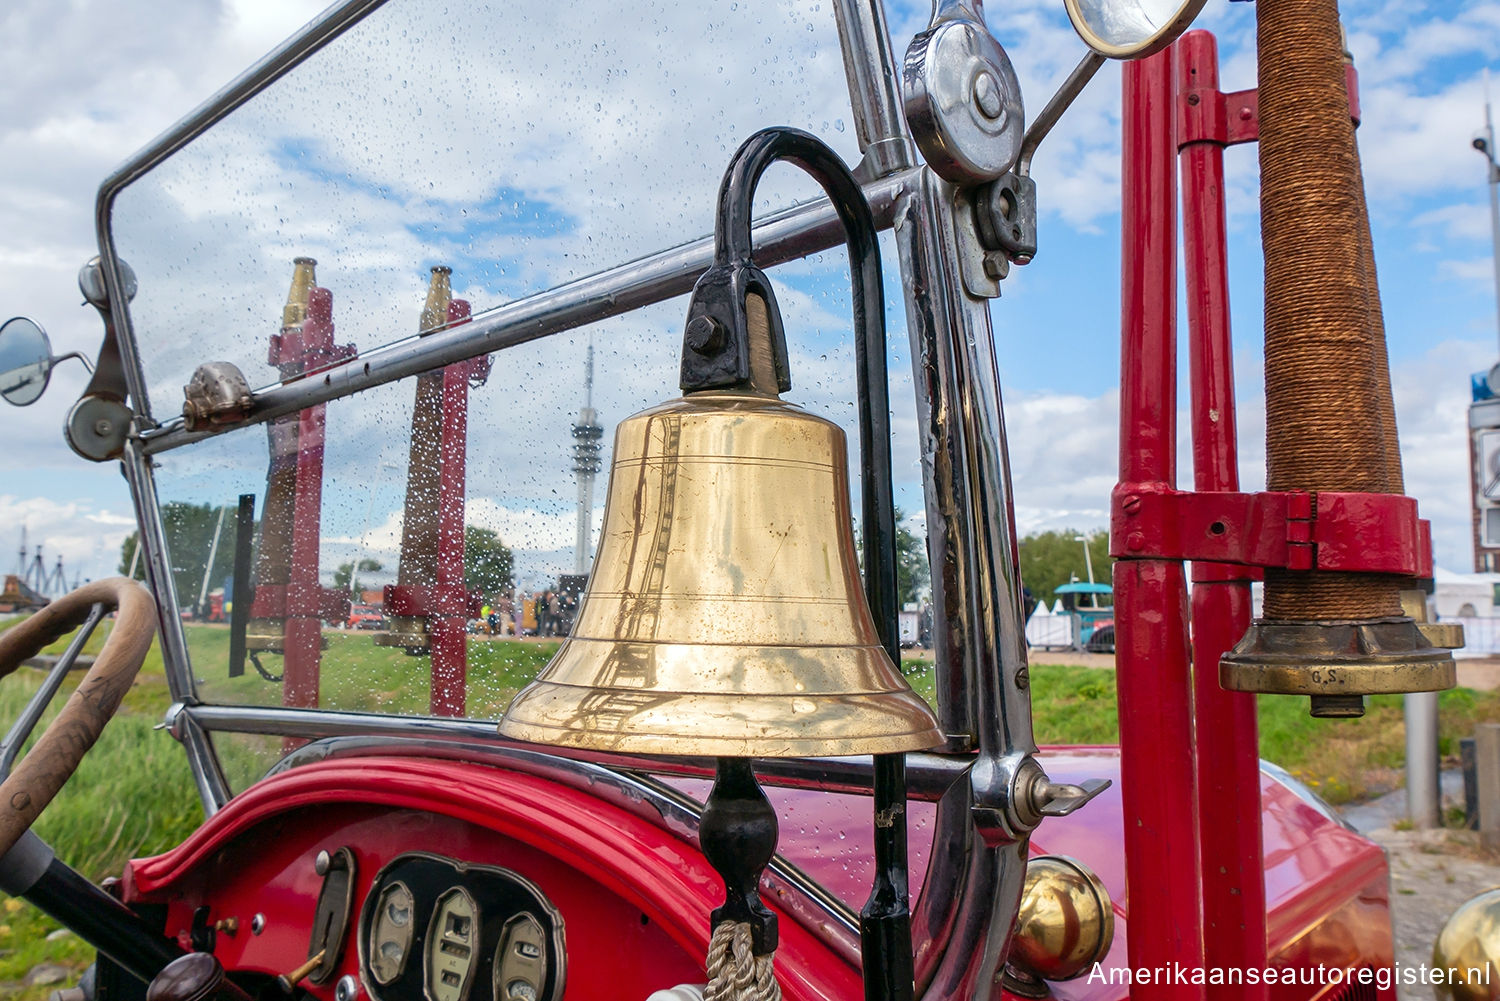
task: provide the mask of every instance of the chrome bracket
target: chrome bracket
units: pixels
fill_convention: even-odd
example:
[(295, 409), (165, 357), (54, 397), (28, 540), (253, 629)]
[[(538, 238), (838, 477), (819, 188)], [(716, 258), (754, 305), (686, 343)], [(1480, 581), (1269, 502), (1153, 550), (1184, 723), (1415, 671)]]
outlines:
[(977, 216), (976, 201), (983, 188), (964, 188), (956, 187), (951, 190), (954, 203), (951, 216), (958, 253), (957, 258), (964, 287), (972, 295), (983, 298), (998, 298), (1001, 294), (1001, 281), (1008, 276), (1011, 262), (1004, 250), (987, 248), (976, 221)]
[(902, 72), (903, 108), (917, 146), (932, 169), (950, 183), (962, 186), (984, 183), (1002, 176), (1016, 164), (1025, 130), (1020, 86), (1007, 54), (985, 25), (982, 14), (967, 0), (936, 0), (929, 27), (915, 37), (907, 49)]
[[(90, 383), (83, 394), (70, 410), (64, 428), (66, 440), (75, 453), (91, 461), (98, 462), (121, 457), (135, 414), (125, 402), (128, 394), (123, 362), (111, 313), (111, 303), (108, 285), (100, 257), (94, 257), (81, 268), (78, 277), (79, 287), (87, 302), (98, 310), (105, 324), (105, 340), (101, 346)], [(127, 301), (134, 297), (137, 287), (134, 272), (121, 260), (119, 266), (123, 282), (123, 293)]]

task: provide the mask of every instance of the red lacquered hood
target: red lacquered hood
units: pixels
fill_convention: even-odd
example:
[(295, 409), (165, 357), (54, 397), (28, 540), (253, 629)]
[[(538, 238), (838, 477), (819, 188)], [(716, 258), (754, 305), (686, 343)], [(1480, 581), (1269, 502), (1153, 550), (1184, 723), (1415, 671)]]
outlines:
[[(1342, 907), (1374, 881), (1384, 881), (1385, 863), (1383, 852), (1272, 775), (1262, 771), (1261, 788), (1268, 912), (1268, 940), (1272, 957), (1282, 952), (1317, 922)], [(1129, 905), (1125, 881), (1118, 747), (1049, 747), (1039, 754), (1050, 778), (1064, 783), (1099, 777), (1112, 780), (1112, 786), (1071, 817), (1046, 819), (1030, 839), (1031, 854), (1069, 855), (1089, 866), (1101, 879), (1114, 901), (1116, 920), (1115, 942), (1103, 965), (1105, 969), (1126, 967)], [(782, 820), (778, 851), (857, 911), (866, 902), (872, 879), (872, 824), (869, 798), (778, 788), (766, 789)], [(914, 801), (909, 806), (911, 888), (913, 900), (920, 892), (927, 870), (935, 804)], [(1052, 986), (1058, 1001), (1099, 1001), (1126, 996), (1126, 988), (1084, 978)], [(700, 799), (708, 795), (709, 781), (671, 778), (671, 784)]]

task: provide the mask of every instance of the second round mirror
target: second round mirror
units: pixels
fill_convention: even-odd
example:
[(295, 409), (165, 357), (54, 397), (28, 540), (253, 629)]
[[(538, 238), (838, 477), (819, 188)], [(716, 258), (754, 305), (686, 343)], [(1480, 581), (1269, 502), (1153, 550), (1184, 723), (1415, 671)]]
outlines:
[(1168, 45), (1189, 26), (1207, 0), (1065, 0), (1066, 9), (1075, 28), (1086, 44), (1096, 52), (1109, 58), (1128, 59), (1150, 55)]
[(48, 337), (39, 324), (26, 317), (15, 317), (0, 325), (0, 396), (13, 405), (26, 406), (36, 401), (46, 389), (53, 361)]

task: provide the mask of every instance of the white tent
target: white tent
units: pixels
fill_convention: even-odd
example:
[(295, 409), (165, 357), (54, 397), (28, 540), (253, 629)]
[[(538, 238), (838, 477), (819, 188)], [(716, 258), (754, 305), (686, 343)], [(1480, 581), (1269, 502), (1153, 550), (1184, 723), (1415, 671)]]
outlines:
[(1039, 602), (1026, 624), (1025, 632), (1028, 645), (1037, 648), (1068, 649), (1074, 645), (1074, 617), (1063, 610), (1061, 600), (1056, 600), (1050, 613), (1044, 604)]
[(1495, 599), (1500, 595), (1500, 574), (1461, 573), (1434, 568), (1434, 593), (1429, 598), (1429, 614), (1435, 613), (1437, 621), (1456, 622), (1464, 626), (1465, 646), (1454, 652), (1455, 656), (1466, 657), (1489, 656), (1500, 652), (1500, 610)]

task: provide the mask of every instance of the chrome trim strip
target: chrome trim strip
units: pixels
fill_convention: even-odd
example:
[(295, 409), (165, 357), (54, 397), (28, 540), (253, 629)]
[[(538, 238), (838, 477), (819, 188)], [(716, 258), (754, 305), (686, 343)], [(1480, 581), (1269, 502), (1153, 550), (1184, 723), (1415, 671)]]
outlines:
[[(147, 455), (177, 448), (229, 430), (246, 427), (458, 361), (524, 343), (627, 312), (689, 292), (699, 276), (714, 261), (713, 237), (705, 237), (500, 306), (463, 325), (387, 345), (314, 375), (257, 391), (249, 414), (240, 421), (207, 430), (188, 432), (179, 417), (143, 435)], [(845, 235), (836, 213), (825, 197), (773, 215), (754, 228), (757, 263), (765, 268), (843, 244)], [(890, 228), (896, 199), (919, 176), (914, 169), (863, 186), (879, 228)]]
[(884, 9), (879, 0), (835, 0), (834, 7), (851, 101), (851, 110), (859, 142), (865, 161), (861, 166), (874, 177), (880, 177), (912, 167), (917, 162), (915, 146), (910, 137), (902, 111), (895, 58), (891, 46)]
[[(714, 758), (610, 754), (529, 744), (499, 737), (495, 722), (468, 718), (392, 715), (286, 707), (177, 704), (167, 712), (167, 725), (173, 734), (189, 722), (208, 732), (259, 734), (296, 738), (376, 738), (388, 740), (426, 740), (434, 746), (465, 742), (467, 746), (519, 751), (584, 762), (618, 770), (713, 779), (715, 772)], [(854, 757), (755, 759), (756, 774), (766, 785), (869, 796), (872, 790), (872, 762), (868, 756)], [(937, 801), (965, 777), (973, 758), (917, 753), (908, 756), (909, 796), (917, 800)]]
[(924, 890), (913, 911), (917, 983), (921, 998), (948, 998), (988, 990), (1003, 963), (1023, 884), (1028, 832), (1015, 824), (1011, 799), (1021, 768), (1034, 753), (1009, 480), (997, 367), (987, 302), (967, 294), (955, 269), (959, 251), (955, 226), (969, 225), (966, 194), (926, 171), (921, 189), (898, 209), (896, 235), (908, 291), (907, 310), (917, 396), (936, 622), (934, 640), (940, 722), (950, 737), (949, 751), (979, 749), (967, 788), (940, 801)]
[[(150, 460), (142, 455), (138, 440), (126, 441), (121, 463), (136, 508), (139, 528), (138, 544), (144, 547), (147, 584), (157, 598), (159, 641), (170, 693), (177, 704), (196, 702), (196, 693), (173, 581)], [(210, 816), (231, 798), (229, 786), (208, 738), (196, 724), (189, 720), (173, 734), (184, 746), (206, 815)]]

